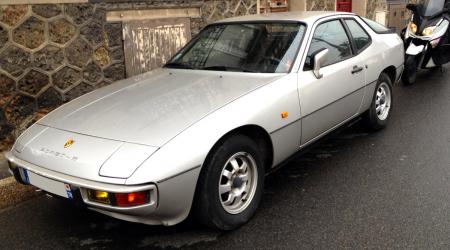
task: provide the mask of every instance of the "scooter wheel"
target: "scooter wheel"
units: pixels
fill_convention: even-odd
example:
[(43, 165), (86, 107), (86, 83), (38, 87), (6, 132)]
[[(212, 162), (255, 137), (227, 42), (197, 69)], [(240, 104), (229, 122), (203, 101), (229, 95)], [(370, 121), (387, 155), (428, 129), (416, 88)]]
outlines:
[(415, 83), (415, 82), (417, 78), (418, 67), (416, 58), (413, 56), (408, 56), (405, 61), (405, 67), (404, 72), (402, 76), (402, 81), (405, 86), (409, 86)]

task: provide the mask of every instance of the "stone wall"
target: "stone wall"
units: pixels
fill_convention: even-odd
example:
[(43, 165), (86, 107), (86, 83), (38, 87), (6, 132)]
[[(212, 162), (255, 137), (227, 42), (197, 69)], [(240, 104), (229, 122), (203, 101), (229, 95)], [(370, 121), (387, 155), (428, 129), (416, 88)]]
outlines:
[(366, 17), (375, 21), (376, 11), (386, 11), (386, 16), (387, 14), (387, 1), (385, 0), (369, 0), (368, 2), (367, 0), (366, 13)]
[(8, 149), (13, 141), (24, 129), (55, 108), (81, 95), (125, 77), (125, 71), (122, 35), (122, 23), (111, 23), (106, 21), (106, 13), (111, 10), (127, 10), (180, 7), (201, 7), (202, 18), (191, 18), (191, 31), (195, 34), (207, 23), (228, 17), (257, 13), (257, 0), (223, 0), (219, 1), (197, 0), (152, 0), (146, 1), (92, 0), (87, 4), (16, 5), (0, 6), (0, 151)]
[(335, 0), (307, 0), (306, 9), (312, 11), (335, 11)]
[(0, 6), (0, 141), (9, 142), (19, 135), (23, 130), (42, 116), (60, 105), (96, 88), (125, 77), (122, 40), (120, 33), (121, 23), (106, 23), (106, 9), (92, 4), (69, 4), (67, 5), (20, 5)]

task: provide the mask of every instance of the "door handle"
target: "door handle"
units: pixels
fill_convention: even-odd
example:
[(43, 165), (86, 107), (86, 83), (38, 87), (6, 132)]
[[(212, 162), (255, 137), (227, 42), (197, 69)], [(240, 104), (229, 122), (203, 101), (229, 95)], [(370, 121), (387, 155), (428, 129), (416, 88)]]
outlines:
[(354, 66), (352, 71), (350, 72), (353, 74), (359, 73), (359, 72), (363, 71), (364, 68), (362, 67)]

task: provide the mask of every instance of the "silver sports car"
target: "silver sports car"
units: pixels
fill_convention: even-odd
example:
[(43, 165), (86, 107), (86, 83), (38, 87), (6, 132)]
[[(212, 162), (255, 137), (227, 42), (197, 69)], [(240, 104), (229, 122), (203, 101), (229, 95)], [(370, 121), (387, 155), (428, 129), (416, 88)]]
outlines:
[(80, 202), (95, 211), (124, 220), (148, 224), (174, 225), (184, 220), (190, 212), (206, 225), (224, 230), (236, 228), (249, 220), (255, 212), (262, 197), (265, 174), (294, 154), (343, 124), (359, 116), (374, 130), (383, 129), (389, 120), (392, 107), (392, 86), (400, 77), (403, 69), (404, 51), (401, 39), (381, 25), (350, 13), (322, 12), (294, 12), (288, 13), (250, 16), (226, 19), (207, 26), (169, 61), (163, 68), (118, 82), (92, 92), (62, 106), (34, 124), (19, 137), (10, 152), (6, 154), (11, 170), (18, 182), (35, 186), (51, 194)]

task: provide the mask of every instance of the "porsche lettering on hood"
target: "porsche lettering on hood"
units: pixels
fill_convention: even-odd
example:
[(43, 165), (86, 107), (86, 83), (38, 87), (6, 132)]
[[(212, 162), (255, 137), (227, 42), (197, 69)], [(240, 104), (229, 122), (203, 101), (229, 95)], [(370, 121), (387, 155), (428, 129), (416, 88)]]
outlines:
[(125, 80), (93, 92), (69, 103), (56, 110), (38, 122), (43, 125), (76, 133), (114, 140), (159, 147), (191, 125), (213, 111), (249, 92), (265, 84), (283, 76), (285, 74), (254, 74), (230, 72), (224, 72), (220, 77), (216, 72), (162, 69)]

